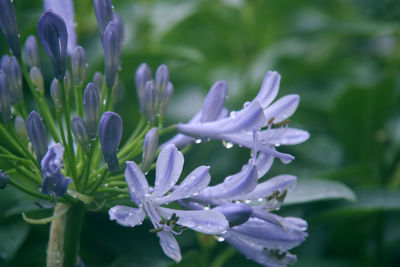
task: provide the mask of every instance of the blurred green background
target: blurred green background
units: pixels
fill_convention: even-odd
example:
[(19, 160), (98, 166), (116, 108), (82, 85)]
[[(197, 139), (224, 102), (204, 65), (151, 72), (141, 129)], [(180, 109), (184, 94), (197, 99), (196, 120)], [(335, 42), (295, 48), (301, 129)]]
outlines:
[[(279, 214), (305, 218), (309, 224), (309, 238), (300, 246), (292, 251), (299, 256), (297, 266), (400, 266), (400, 71), (400, 0), (302, 0), (200, 0), (142, 1), (114, 0), (114, 6), (125, 22), (125, 40), (120, 75), (121, 91), (116, 110), (123, 118), (125, 137), (133, 130), (139, 118), (138, 106), (134, 83), (134, 72), (141, 62), (146, 62), (155, 70), (162, 62), (169, 67), (176, 92), (168, 111), (167, 123), (184, 122), (198, 110), (207, 91), (216, 80), (227, 80), (229, 87), (228, 107), (236, 109), (255, 96), (267, 71), (276, 69), (282, 76), (279, 96), (295, 93), (301, 95), (301, 103), (295, 115), (291, 119), (291, 126), (310, 131), (311, 137), (305, 144), (278, 149), (295, 154), (296, 160), (287, 166), (276, 160), (267, 177), (285, 173), (298, 175), (299, 185)], [(256, 266), (226, 244), (217, 242), (214, 238), (187, 231), (178, 238), (183, 254), (183, 261), (177, 265), (163, 255), (156, 236), (147, 232), (151, 226), (147, 221), (142, 227), (124, 228), (109, 220), (105, 211), (89, 213), (85, 218), (81, 247), (81, 256), (87, 266)], [(44, 266), (49, 225), (29, 225), (21, 220), (20, 212), (33, 209), (33, 201), (9, 186), (0, 193), (0, 266)], [(249, 150), (236, 147), (227, 150), (218, 140), (197, 146), (186, 155), (185, 173), (202, 164), (210, 164), (213, 183), (239, 170), (249, 157)], [(89, 80), (97, 69), (103, 72), (103, 56), (92, 1), (75, 1), (78, 43), (86, 49), (89, 63)], [(31, 33), (36, 33), (36, 23), (43, 9), (41, 1), (14, 0), (22, 42)], [(49, 60), (41, 48), (41, 61), (47, 85), (51, 80), (53, 73)], [(0, 41), (0, 53), (8, 53), (8, 48), (2, 35)], [(330, 200), (318, 201), (322, 197)]]

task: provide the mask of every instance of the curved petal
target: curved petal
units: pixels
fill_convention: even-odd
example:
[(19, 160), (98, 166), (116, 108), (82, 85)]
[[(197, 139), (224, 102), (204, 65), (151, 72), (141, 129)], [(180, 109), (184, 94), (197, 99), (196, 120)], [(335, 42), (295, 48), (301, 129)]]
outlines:
[(197, 194), (205, 188), (209, 183), (211, 178), (209, 172), (210, 166), (200, 166), (190, 173), (174, 191), (168, 195), (157, 200), (157, 204), (164, 204), (180, 199), (184, 199)]
[[(294, 113), (298, 106), (300, 97), (297, 95), (286, 95), (278, 100), (270, 106), (265, 109), (264, 110), (264, 114), (267, 122), (272, 118), (274, 118), (273, 123), (278, 123), (288, 118)], [(264, 126), (268, 124), (266, 123), (265, 122)]]
[(261, 108), (258, 102), (256, 100), (241, 110), (237, 112), (231, 112), (230, 116), (226, 118), (211, 122), (192, 124), (177, 124), (177, 130), (184, 134), (196, 136), (213, 138), (220, 139), (220, 135), (229, 133), (240, 132), (244, 131), (248, 129), (252, 130), (255, 128), (259, 128), (264, 124), (265, 118)]
[(125, 178), (129, 188), (129, 192), (132, 200), (135, 204), (139, 206), (143, 201), (143, 197), (144, 199), (148, 193), (149, 189), (149, 186), (145, 176), (135, 162), (131, 161), (127, 161), (126, 163)]
[(207, 122), (216, 120), (222, 109), (223, 109), (227, 94), (227, 85), (225, 81), (217, 81), (212, 87), (208, 93), (204, 101), (201, 111), (202, 114), (200, 120), (202, 122)]
[(257, 185), (255, 189), (251, 192), (240, 198), (243, 199), (252, 199), (265, 198), (265, 197), (273, 195), (275, 191), (279, 191), (281, 194), (284, 190), (288, 190), (292, 188), (295, 184), (297, 179), (295, 176), (289, 175), (279, 175), (264, 182)]
[(154, 198), (160, 197), (166, 193), (175, 185), (179, 178), (183, 167), (184, 159), (182, 153), (173, 145), (168, 145), (162, 149), (158, 157), (156, 165), (156, 176), (154, 190), (152, 194)]
[(181, 261), (181, 254), (179, 246), (175, 238), (171, 232), (163, 231), (160, 232), (156, 234), (160, 239), (160, 244), (162, 248), (164, 253), (169, 257), (176, 261), (177, 263)]
[(228, 221), (226, 219), (220, 212), (212, 210), (199, 210), (193, 211), (177, 210), (160, 207), (158, 209), (162, 217), (169, 219), (174, 213), (178, 217), (177, 224), (187, 227), (193, 230), (207, 234), (222, 234), (226, 232), (229, 227)]
[(203, 198), (226, 199), (230, 199), (228, 200), (236, 199), (241, 196), (245, 195), (250, 192), (253, 191), (257, 184), (258, 174), (256, 166), (251, 163), (244, 166), (241, 171), (236, 174), (227, 177), (223, 182), (219, 184), (214, 186), (210, 186), (204, 189), (200, 194)]
[(257, 168), (258, 172), (258, 176), (259, 180), (261, 178), (268, 172), (272, 165), (274, 160), (274, 156), (265, 154), (264, 153), (260, 153), (257, 158), (255, 164)]
[(135, 208), (119, 205), (112, 207), (108, 212), (110, 217), (110, 220), (116, 220), (119, 224), (124, 226), (133, 227), (142, 223), (145, 217), (145, 213), (143, 209), (141, 208)]
[(275, 146), (280, 145), (293, 145), (301, 143), (307, 140), (310, 136), (308, 132), (303, 130), (292, 128), (279, 128), (275, 129), (271, 129), (259, 132), (259, 136), (260, 142), (268, 143)]
[(255, 100), (259, 102), (262, 108), (266, 108), (275, 98), (278, 93), (279, 89), (281, 76), (277, 72), (273, 71), (269, 71), (265, 77), (261, 86), (260, 90), (257, 95), (254, 99), (253, 101)]

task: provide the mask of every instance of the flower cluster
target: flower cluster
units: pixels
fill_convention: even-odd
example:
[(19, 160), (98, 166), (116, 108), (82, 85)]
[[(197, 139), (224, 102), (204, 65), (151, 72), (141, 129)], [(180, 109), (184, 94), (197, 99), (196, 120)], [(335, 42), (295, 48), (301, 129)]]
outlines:
[[(298, 95), (289, 95), (274, 101), (279, 89), (280, 75), (276, 72), (268, 72), (256, 97), (243, 105), (242, 109), (229, 112), (225, 105), (228, 92), (226, 81), (217, 81), (207, 95), (200, 111), (187, 123), (180, 123), (164, 128), (163, 119), (174, 90), (167, 66), (162, 65), (157, 68), (153, 81), (151, 69), (145, 62), (137, 69), (135, 79), (141, 114), (140, 122), (122, 145), (123, 119), (113, 110), (119, 85), (118, 71), (121, 65), (121, 54), (124, 36), (123, 22), (114, 10), (110, 0), (94, 0), (94, 8), (104, 55), (104, 74), (96, 72), (91, 83), (87, 78), (86, 50), (77, 44), (75, 30), (73, 0), (44, 1), (45, 11), (38, 20), (37, 31), (40, 43), (51, 61), (55, 73), (50, 88), (46, 90), (39, 60), (39, 45), (34, 35), (28, 36), (22, 50), (12, 0), (0, 0), (0, 26), (13, 56), (3, 55), (0, 66), (0, 111), (1, 115), (0, 134), (4, 137), (0, 144), (0, 158), (9, 161), (10, 167), (0, 173), (0, 189), (8, 183), (28, 194), (51, 202), (95, 208), (106, 208), (111, 219), (124, 226), (132, 227), (141, 224), (146, 217), (150, 220), (166, 255), (179, 263), (181, 252), (175, 236), (188, 229), (215, 236), (221, 241), (226, 241), (247, 257), (264, 266), (284, 266), (297, 260), (288, 250), (300, 244), (306, 237), (307, 223), (300, 218), (284, 217), (272, 213), (280, 208), (288, 191), (295, 186), (296, 176), (282, 175), (259, 182), (267, 173), (276, 157), (287, 164), (295, 158), (291, 155), (277, 151), (277, 146), (299, 144), (310, 137), (306, 131), (289, 127), (289, 118), (295, 111), (299, 102)], [(178, 184), (185, 160), (180, 150), (193, 143), (211, 140), (222, 140), (228, 148), (235, 144), (251, 149), (251, 157), (239, 172), (225, 178), (222, 183), (211, 186), (210, 166), (199, 166)], [(36, 103), (35, 109), (28, 114), (23, 93), (23, 77)], [(155, 168), (155, 186), (150, 186), (146, 176)], [(180, 204), (180, 209), (166, 208), (172, 201)], [(130, 198), (134, 206), (119, 205)], [(48, 105), (46, 99), (50, 95), (53, 105)], [(175, 137), (167, 136), (172, 131), (176, 131)]]

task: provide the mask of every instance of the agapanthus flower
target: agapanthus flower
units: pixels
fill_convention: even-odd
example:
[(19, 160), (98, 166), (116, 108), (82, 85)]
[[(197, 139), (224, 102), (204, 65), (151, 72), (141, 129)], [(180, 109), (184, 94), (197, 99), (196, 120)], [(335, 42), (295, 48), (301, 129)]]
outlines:
[(10, 49), (15, 57), (20, 58), (21, 54), (21, 50), (19, 42), (19, 35), (16, 20), (14, 8), (11, 0), (0, 0), (0, 27), (8, 44)]
[(41, 169), (43, 177), (42, 184), (42, 192), (48, 195), (52, 195), (55, 197), (62, 197), (65, 193), (70, 182), (72, 182), (72, 179), (64, 176), (61, 172), (64, 148), (61, 144), (57, 143), (49, 147), (48, 151), (46, 153), (41, 162)]
[[(301, 143), (308, 139), (309, 135), (306, 131), (290, 128), (288, 128), (286, 120), (293, 114), (297, 107), (299, 102), (299, 95), (288, 95), (281, 98), (271, 104), (275, 98), (279, 90), (280, 76), (277, 72), (268, 72), (264, 79), (260, 90), (256, 97), (250, 102), (245, 103), (244, 107), (238, 111), (232, 111), (228, 117), (206, 122), (202, 122), (196, 119), (197, 114), (189, 123), (177, 125), (178, 131), (184, 134), (198, 138), (209, 139), (207, 138), (222, 140), (231, 144), (237, 144), (245, 147), (252, 148), (256, 145), (258, 150), (263, 153), (273, 155), (279, 158), (286, 164), (295, 158), (291, 155), (276, 151), (275, 147), (282, 145), (288, 145)], [(256, 139), (253, 130), (257, 130)]]
[(174, 145), (168, 145), (162, 149), (157, 160), (156, 167), (156, 176), (154, 188), (150, 187), (145, 176), (135, 162), (126, 162), (127, 167), (125, 173), (125, 178), (129, 188), (130, 195), (132, 200), (138, 208), (123, 206), (116, 206), (109, 210), (110, 219), (115, 220), (122, 225), (132, 227), (142, 223), (147, 214), (154, 227), (160, 240), (160, 244), (165, 254), (179, 263), (181, 259), (181, 255), (179, 246), (173, 234), (179, 234), (179, 229), (174, 229), (175, 225), (180, 225), (205, 234), (222, 234), (226, 232), (228, 228), (228, 222), (220, 212), (212, 210), (204, 210), (190, 211), (170, 209), (160, 206), (174, 201), (184, 199), (197, 194), (210, 183), (209, 167), (205, 166), (201, 166), (192, 171), (179, 185), (175, 186), (180, 176), (182, 170), (184, 159), (182, 153), (177, 150)]

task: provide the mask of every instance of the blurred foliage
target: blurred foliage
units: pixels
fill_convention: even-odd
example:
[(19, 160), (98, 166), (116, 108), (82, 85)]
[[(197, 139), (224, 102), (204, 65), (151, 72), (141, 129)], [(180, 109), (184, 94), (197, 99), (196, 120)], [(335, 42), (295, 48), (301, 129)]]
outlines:
[[(295, 93), (301, 95), (301, 104), (292, 119), (292, 126), (308, 130), (312, 136), (305, 144), (279, 149), (296, 155), (296, 160), (287, 166), (277, 161), (267, 177), (289, 172), (299, 177), (299, 186), (288, 198), (289, 204), (281, 210), (280, 214), (305, 218), (309, 223), (309, 236), (305, 243), (292, 251), (298, 255), (298, 266), (400, 266), (400, 104), (400, 0), (331, 0), (327, 1), (305, 0), (161, 0), (143, 1), (114, 0), (115, 9), (125, 21), (125, 39), (120, 76), (122, 91), (116, 108), (123, 118), (125, 137), (132, 131), (139, 117), (136, 94), (133, 80), (135, 69), (144, 60), (154, 69), (163, 62), (170, 68), (172, 81), (176, 89), (174, 98), (169, 108), (167, 121), (171, 123), (187, 120), (197, 111), (207, 90), (217, 80), (227, 80), (229, 87), (228, 107), (239, 108), (241, 103), (254, 97), (266, 72), (275, 69), (282, 75), (280, 96)], [(174, 265), (162, 252), (155, 235), (149, 234), (150, 224), (146, 222), (142, 227), (124, 228), (109, 220), (105, 212), (91, 212), (85, 218), (80, 254), (88, 266), (257, 266), (226, 245), (206, 236), (187, 231), (178, 238), (184, 256), (180, 265)], [(20, 215), (21, 209), (34, 216), (44, 212), (34, 202), (10, 187), (0, 193), (0, 266), (44, 266), (48, 226), (31, 226), (22, 222)], [(248, 151), (237, 147), (227, 150), (217, 140), (198, 146), (186, 155), (185, 172), (201, 164), (210, 164), (213, 183), (236, 171), (249, 157)], [(102, 51), (91, 1), (75, 1), (78, 41), (87, 50), (90, 78), (95, 71), (103, 69)], [(25, 1), (15, 0), (18, 24), (22, 40), (36, 30), (36, 23), (42, 11), (41, 0)], [(41, 50), (44, 74), (49, 84), (52, 73), (49, 61)], [(317, 201), (320, 195), (329, 193), (333, 201)], [(0, 52), (6, 53), (8, 49), (2, 36), (0, 40)]]

